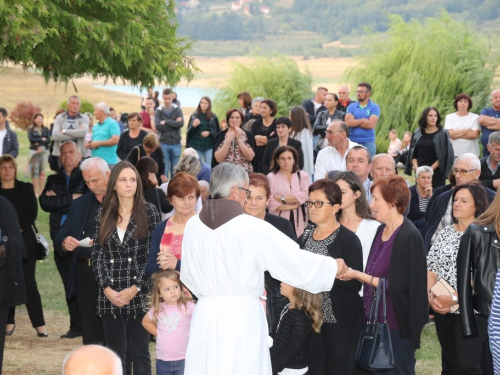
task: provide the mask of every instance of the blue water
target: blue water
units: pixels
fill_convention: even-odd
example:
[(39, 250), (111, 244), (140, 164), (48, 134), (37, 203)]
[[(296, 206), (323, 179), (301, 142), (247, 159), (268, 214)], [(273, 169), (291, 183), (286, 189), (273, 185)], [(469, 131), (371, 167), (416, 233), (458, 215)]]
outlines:
[[(183, 107), (197, 107), (202, 96), (207, 96), (211, 97), (215, 93), (215, 89), (208, 89), (193, 87), (177, 87), (173, 90), (177, 93), (177, 97)], [(147, 91), (146, 89), (142, 90), (136, 87), (124, 85), (118, 85), (108, 84), (106, 85), (93, 85), (96, 87), (112, 91), (130, 94), (139, 96), (146, 95)], [(163, 90), (166, 86), (158, 86), (154, 87), (153, 91), (159, 91), (160, 95), (160, 102), (162, 102), (161, 96)]]

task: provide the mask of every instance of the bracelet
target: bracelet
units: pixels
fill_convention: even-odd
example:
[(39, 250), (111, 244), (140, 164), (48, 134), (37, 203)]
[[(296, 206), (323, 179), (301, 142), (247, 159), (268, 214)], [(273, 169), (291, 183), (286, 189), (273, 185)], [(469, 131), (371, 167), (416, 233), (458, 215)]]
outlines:
[(374, 288), (373, 281), (374, 277), (372, 274), (370, 281), (370, 285)]

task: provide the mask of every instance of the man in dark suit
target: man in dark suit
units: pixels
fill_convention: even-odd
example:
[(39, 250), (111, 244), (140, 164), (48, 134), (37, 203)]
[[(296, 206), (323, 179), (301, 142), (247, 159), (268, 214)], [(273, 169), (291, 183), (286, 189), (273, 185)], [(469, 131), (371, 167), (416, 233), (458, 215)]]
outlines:
[(89, 243), (81, 244), (87, 239), (93, 240), (95, 228), (95, 219), (98, 210), (102, 205), (110, 174), (108, 163), (99, 157), (94, 157), (85, 160), (80, 166), (84, 180), (91, 192), (84, 195), (73, 202), (66, 220), (56, 236), (53, 247), (63, 256), (69, 252), (73, 253), (69, 273), (67, 293), (67, 299), (76, 298), (77, 306), (81, 319), (83, 341), (83, 345), (104, 343), (104, 336), (101, 319), (96, 316), (96, 308), (98, 296), (98, 286), (93, 273), (90, 260), (92, 248)]
[(318, 87), (316, 92), (316, 96), (312, 99), (305, 100), (302, 104), (302, 108), (303, 107), (307, 113), (311, 124), (311, 127), (315, 123), (317, 114), (322, 111), (326, 110), (324, 103), (325, 97), (328, 92), (328, 89), (324, 87)]
[(289, 118), (281, 117), (276, 120), (276, 132), (278, 137), (273, 139), (269, 139), (265, 149), (263, 158), (261, 166), (263, 174), (267, 175), (270, 171), (270, 165), (272, 161), (273, 154), (278, 147), (285, 145), (291, 146), (297, 150), (299, 157), (299, 169), (303, 170), (304, 162), (304, 157), (301, 142), (290, 137), (291, 126), (292, 124)]

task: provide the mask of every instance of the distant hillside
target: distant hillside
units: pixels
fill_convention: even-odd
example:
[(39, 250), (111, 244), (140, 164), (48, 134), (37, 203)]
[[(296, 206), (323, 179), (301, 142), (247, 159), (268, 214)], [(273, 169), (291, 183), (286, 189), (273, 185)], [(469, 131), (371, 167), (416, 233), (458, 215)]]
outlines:
[(178, 3), (177, 12), (180, 34), (197, 41), (193, 49), (193, 54), (210, 56), (243, 55), (256, 49), (269, 50), (291, 55), (330, 56), (351, 56), (358, 52), (363, 40), (363, 36), (386, 31), (388, 27), (388, 14), (399, 14), (406, 20), (431, 17), (444, 9), (456, 19), (474, 24), (477, 30), (491, 37), (496, 36), (500, 33), (500, 1), (490, 0), (351, 0), (347, 2), (340, 0), (240, 0), (236, 1), (204, 0), (191, 0)]

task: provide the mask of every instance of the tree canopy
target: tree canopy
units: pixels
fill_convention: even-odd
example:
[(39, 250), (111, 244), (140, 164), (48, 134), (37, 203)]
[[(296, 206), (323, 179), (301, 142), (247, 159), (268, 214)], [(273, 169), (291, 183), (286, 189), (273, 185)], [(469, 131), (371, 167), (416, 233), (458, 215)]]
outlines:
[(196, 69), (191, 58), (185, 56), (191, 44), (185, 39), (177, 36), (173, 1), (149, 0), (0, 0), (0, 61), (11, 62), (40, 70), (45, 79), (66, 82), (90, 73), (94, 78), (103, 77), (114, 81), (120, 78), (138, 86), (153, 86), (155, 80), (174, 85), (182, 78), (191, 79)]
[(387, 38), (372, 41), (370, 52), (365, 56), (360, 64), (348, 71), (345, 78), (354, 86), (361, 82), (368, 82), (373, 86), (372, 95), (373, 101), (381, 106), (381, 115), (377, 127), (377, 141), (383, 143), (390, 129), (396, 129), (401, 131), (414, 130), (423, 109), (430, 106), (437, 107), (444, 119), (445, 115), (454, 112), (453, 101), (458, 94), (465, 93), (471, 96), (474, 105), (471, 111), (477, 113), (489, 103), (488, 98), (498, 62), (490, 61), (490, 48), (484, 37), (465, 24), (453, 20), (445, 11), (439, 16), (422, 22), (414, 20), (407, 23), (399, 16), (392, 16)]

